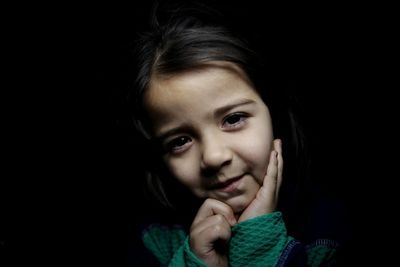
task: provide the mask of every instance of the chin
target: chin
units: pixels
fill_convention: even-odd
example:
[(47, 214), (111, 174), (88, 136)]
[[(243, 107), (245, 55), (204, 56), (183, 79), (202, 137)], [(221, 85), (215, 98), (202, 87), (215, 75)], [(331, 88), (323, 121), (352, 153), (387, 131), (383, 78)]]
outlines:
[(235, 214), (241, 213), (250, 205), (251, 201), (241, 196), (238, 197), (227, 201), (225, 203), (230, 206)]

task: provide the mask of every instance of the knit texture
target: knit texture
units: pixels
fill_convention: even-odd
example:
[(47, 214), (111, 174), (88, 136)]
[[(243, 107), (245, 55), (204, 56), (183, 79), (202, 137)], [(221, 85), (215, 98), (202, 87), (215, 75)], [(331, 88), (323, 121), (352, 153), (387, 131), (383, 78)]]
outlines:
[(182, 246), (186, 238), (186, 235), (183, 229), (178, 226), (174, 226), (170, 227), (154, 224), (147, 228), (144, 232), (142, 236), (143, 241), (145, 246), (155, 255), (161, 264), (166, 264), (170, 261), (172, 257)]
[(239, 266), (275, 266), (282, 252), (287, 244), (292, 238), (288, 237), (284, 223), (280, 212), (275, 212), (247, 220), (236, 225), (232, 229), (232, 233), (229, 250), (229, 258), (232, 267)]
[(207, 267), (207, 265), (201, 260), (196, 257), (192, 252), (189, 245), (189, 238), (187, 237), (184, 243), (177, 252), (172, 259), (169, 265), (167, 266), (174, 267)]
[[(285, 249), (290, 247), (290, 243), (294, 242), (293, 238), (288, 236), (281, 212), (274, 212), (247, 220), (237, 224), (232, 228), (231, 237), (229, 245), (229, 262), (231, 267), (242, 266), (276, 266), (278, 262), (283, 266), (290, 258), (291, 249), (286, 249), (287, 253), (283, 253)], [(144, 244), (157, 258), (162, 265), (173, 267), (206, 267), (208, 266), (191, 251), (189, 243), (189, 238), (182, 228), (175, 226), (170, 227), (159, 225), (152, 225), (144, 232), (142, 237)], [(334, 257), (337, 247), (336, 243), (329, 240), (318, 240), (312, 244), (306, 247), (307, 266), (318, 266), (331, 262)]]

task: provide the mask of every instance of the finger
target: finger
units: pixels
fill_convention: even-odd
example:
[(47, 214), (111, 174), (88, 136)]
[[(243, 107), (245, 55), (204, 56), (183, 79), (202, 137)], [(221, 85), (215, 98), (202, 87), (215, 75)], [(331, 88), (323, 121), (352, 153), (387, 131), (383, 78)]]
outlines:
[[(277, 151), (273, 150), (272, 152), (271, 150), (269, 162), (266, 175), (264, 178), (264, 182), (263, 184), (271, 188), (272, 189), (274, 189), (270, 187), (276, 187), (277, 178), (278, 172), (278, 161), (277, 157), (278, 155)], [(276, 189), (272, 190), (275, 191), (275, 190)]]
[(213, 224), (206, 228), (201, 232), (200, 231), (200, 235), (204, 235), (204, 239), (215, 241), (219, 239), (224, 241), (228, 241), (230, 239), (231, 235), (231, 227), (229, 223), (224, 219), (221, 220), (219, 216), (215, 216), (216, 219)]
[(206, 240), (212, 242), (216, 240), (221, 239), (226, 241), (230, 239), (230, 232), (231, 226), (224, 216), (218, 214), (206, 218), (206, 219), (198, 223), (194, 229), (192, 229), (191, 234), (192, 237), (196, 237), (200, 240)]
[(194, 253), (202, 258), (202, 255), (206, 256), (210, 254), (210, 252), (216, 249), (217, 243), (219, 240), (226, 244), (229, 240), (231, 236), (231, 227), (225, 218), (221, 215), (213, 215), (200, 222), (195, 229), (191, 230), (189, 240), (190, 246)]
[(214, 199), (208, 198), (210, 199), (206, 199), (199, 209), (194, 220), (193, 219), (192, 227), (194, 227), (200, 222), (204, 220), (208, 217), (218, 214), (224, 216), (228, 223), (232, 226), (236, 224), (236, 220), (233, 211), (230, 206), (220, 201)]
[(278, 198), (278, 196), (282, 182), (283, 167), (284, 161), (283, 163), (282, 148), (282, 142), (280, 139), (276, 139), (275, 141), (274, 139), (274, 147), (278, 154), (277, 158), (278, 164), (277, 184), (276, 194), (276, 198)]
[(270, 154), (269, 162), (267, 170), (267, 172), (264, 178), (263, 185), (260, 189), (257, 195), (258, 198), (266, 199), (265, 200), (266, 203), (270, 203), (275, 202), (275, 195), (277, 184), (278, 165), (277, 156), (277, 152), (273, 150)]

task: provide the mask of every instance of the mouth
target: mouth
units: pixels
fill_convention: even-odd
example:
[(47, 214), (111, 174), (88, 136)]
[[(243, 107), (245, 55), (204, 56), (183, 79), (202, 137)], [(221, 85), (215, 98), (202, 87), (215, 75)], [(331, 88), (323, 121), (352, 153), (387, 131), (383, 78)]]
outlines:
[(235, 191), (238, 187), (240, 183), (240, 182), (244, 175), (242, 175), (235, 177), (231, 178), (224, 182), (218, 183), (218, 184), (214, 186), (214, 189), (221, 192), (229, 193)]

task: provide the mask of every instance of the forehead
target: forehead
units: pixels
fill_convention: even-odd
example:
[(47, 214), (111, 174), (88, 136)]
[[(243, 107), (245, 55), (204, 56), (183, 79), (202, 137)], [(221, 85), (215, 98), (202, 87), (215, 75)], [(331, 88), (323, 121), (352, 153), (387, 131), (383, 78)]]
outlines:
[(150, 86), (144, 97), (144, 103), (152, 130), (153, 134), (179, 124), (203, 125), (210, 119), (214, 119), (217, 110), (244, 100), (263, 104), (263, 102), (245, 74), (241, 69), (231, 64), (212, 64), (170, 76), (158, 76), (151, 81)]
[(211, 95), (217, 99), (224, 98), (238, 94), (252, 94), (256, 93), (254, 87), (243, 70), (234, 64), (225, 62), (213, 62), (201, 66), (197, 68), (171, 75), (155, 75), (151, 80), (149, 88), (144, 96), (144, 101), (147, 111), (153, 111), (165, 106), (162, 104), (168, 104), (168, 106), (177, 108), (180, 104), (188, 102), (194, 99), (200, 101), (205, 98), (210, 98)]

